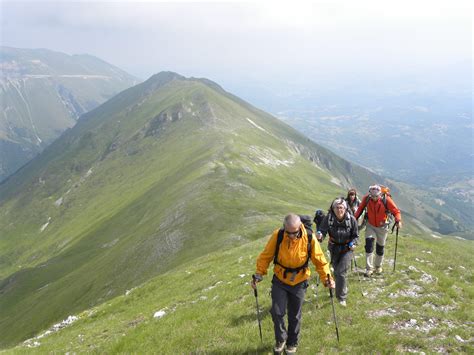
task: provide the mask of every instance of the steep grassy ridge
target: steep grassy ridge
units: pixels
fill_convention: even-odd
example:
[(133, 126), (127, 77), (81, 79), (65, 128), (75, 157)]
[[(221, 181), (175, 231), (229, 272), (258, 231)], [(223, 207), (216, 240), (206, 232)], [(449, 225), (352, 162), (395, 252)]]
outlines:
[[(271, 277), (267, 276), (259, 286), (259, 301), (261, 309), (263, 344), (259, 339), (254, 296), (248, 284), (251, 275), (254, 271), (256, 258), (268, 238), (263, 238), (239, 247), (223, 250), (182, 265), (137, 287), (114, 299), (76, 315), (79, 319), (67, 328), (48, 334), (45, 329), (35, 338), (11, 350), (15, 352), (42, 352), (151, 353), (171, 354), (184, 353), (236, 354), (249, 353), (270, 353), (273, 345), (273, 328), (270, 313), (271, 300), (268, 293)], [(453, 238), (438, 239), (425, 235), (410, 235), (401, 233), (399, 242), (396, 273), (392, 272), (394, 245), (393, 235), (388, 241), (386, 269), (383, 277), (359, 280), (355, 271), (349, 275), (349, 296), (347, 309), (335, 303), (341, 342), (337, 343), (328, 291), (321, 285), (317, 288), (314, 276), (303, 306), (303, 325), (298, 353), (305, 354), (342, 352), (346, 353), (441, 352), (469, 353), (474, 352), (472, 326), (474, 319), (471, 310), (473, 306), (473, 244), (469, 241), (460, 241)], [(363, 248), (356, 252), (359, 267), (364, 267)], [(273, 222), (278, 227), (278, 219)]]
[[(338, 191), (338, 187), (330, 182), (331, 176), (300, 155), (292, 138), (302, 138), (290, 129), (290, 137), (283, 136), (288, 128), (275, 119), (257, 116), (254, 112), (199, 80), (185, 80), (178, 76), (165, 73), (124, 92), (84, 117), (75, 128), (67, 132), (41, 155), (0, 187), (2, 213), (0, 217), (1, 274), (4, 279), (0, 285), (0, 297), (2, 345), (9, 344), (31, 335), (46, 324), (63, 317), (72, 309), (76, 312), (101, 302), (176, 265), (216, 249), (230, 247), (261, 235), (271, 219), (294, 208), (312, 212), (315, 203), (326, 204)], [(311, 193), (312, 187), (318, 192), (317, 197)]]
[(366, 186), (380, 178), (331, 154), (278, 120), (254, 108), (224, 91), (218, 85), (202, 79), (186, 79), (174, 73), (161, 73), (138, 85), (123, 92), (84, 116), (75, 127), (64, 134), (39, 156), (0, 186), (0, 318), (1, 346), (12, 345), (72, 312), (76, 313), (120, 294), (125, 290), (195, 258), (220, 249), (228, 249), (259, 237), (288, 211), (312, 214), (316, 207), (325, 208), (334, 197), (345, 192), (344, 186), (359, 184)]

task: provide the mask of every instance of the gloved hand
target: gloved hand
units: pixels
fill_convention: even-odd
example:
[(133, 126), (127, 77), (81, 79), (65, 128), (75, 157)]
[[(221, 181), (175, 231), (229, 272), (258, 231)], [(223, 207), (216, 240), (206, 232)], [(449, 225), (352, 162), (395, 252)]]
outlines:
[(317, 230), (316, 237), (319, 243), (320, 241), (320, 244), (323, 240), (323, 234), (319, 231), (318, 232)]
[(352, 240), (349, 244), (348, 242), (348, 246), (349, 250), (353, 251), (355, 249), (356, 245)]
[(334, 281), (331, 277), (327, 279), (324, 284), (325, 287), (328, 287), (332, 289), (335, 289), (335, 283)]
[(256, 289), (257, 285), (257, 283), (262, 281), (263, 279), (262, 275), (255, 273), (257, 274), (252, 275), (251, 287), (254, 289)]

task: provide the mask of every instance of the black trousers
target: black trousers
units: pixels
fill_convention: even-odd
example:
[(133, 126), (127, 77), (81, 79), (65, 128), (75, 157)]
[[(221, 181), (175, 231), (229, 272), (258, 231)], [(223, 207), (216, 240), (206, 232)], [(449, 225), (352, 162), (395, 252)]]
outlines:
[[(272, 297), (272, 305), (271, 312), (274, 325), (275, 336), (276, 342), (281, 342), (285, 341), (290, 345), (298, 345), (298, 338), (301, 326), (302, 310), (302, 306), (304, 301), (306, 290), (308, 286), (308, 282), (304, 281), (294, 286), (291, 286), (283, 283), (275, 276), (273, 276), (271, 293)], [(286, 327), (284, 317), (288, 310), (288, 330)]]

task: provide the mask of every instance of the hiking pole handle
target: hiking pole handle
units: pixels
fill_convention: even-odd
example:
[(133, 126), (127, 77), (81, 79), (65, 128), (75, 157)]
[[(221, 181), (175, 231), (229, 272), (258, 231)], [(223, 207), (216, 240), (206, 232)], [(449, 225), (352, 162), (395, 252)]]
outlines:
[(397, 220), (393, 225), (391, 229), (391, 233), (392, 235), (395, 228), (397, 229), (397, 234), (398, 232), (399, 227), (399, 223)]

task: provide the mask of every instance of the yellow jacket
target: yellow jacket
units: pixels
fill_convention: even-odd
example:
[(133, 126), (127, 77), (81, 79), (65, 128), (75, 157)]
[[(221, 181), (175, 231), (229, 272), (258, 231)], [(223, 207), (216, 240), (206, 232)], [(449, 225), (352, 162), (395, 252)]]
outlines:
[[(308, 236), (303, 224), (301, 227), (302, 237), (291, 239), (285, 231), (280, 247), (278, 257), (278, 262), (283, 265), (289, 268), (296, 268), (302, 266), (306, 262), (308, 253), (307, 252)], [(256, 273), (266, 276), (269, 265), (273, 260), (275, 254), (279, 228), (273, 232), (263, 251), (257, 258)], [(320, 276), (323, 283), (327, 280), (327, 274), (330, 274), (329, 264), (326, 259), (319, 243), (313, 235), (311, 243), (311, 260)], [(292, 286), (307, 280), (311, 274), (309, 267), (297, 273), (293, 280), (291, 280), (291, 273), (287, 273), (287, 278), (283, 277), (285, 269), (279, 265), (275, 264), (273, 271), (277, 278), (284, 283)]]

